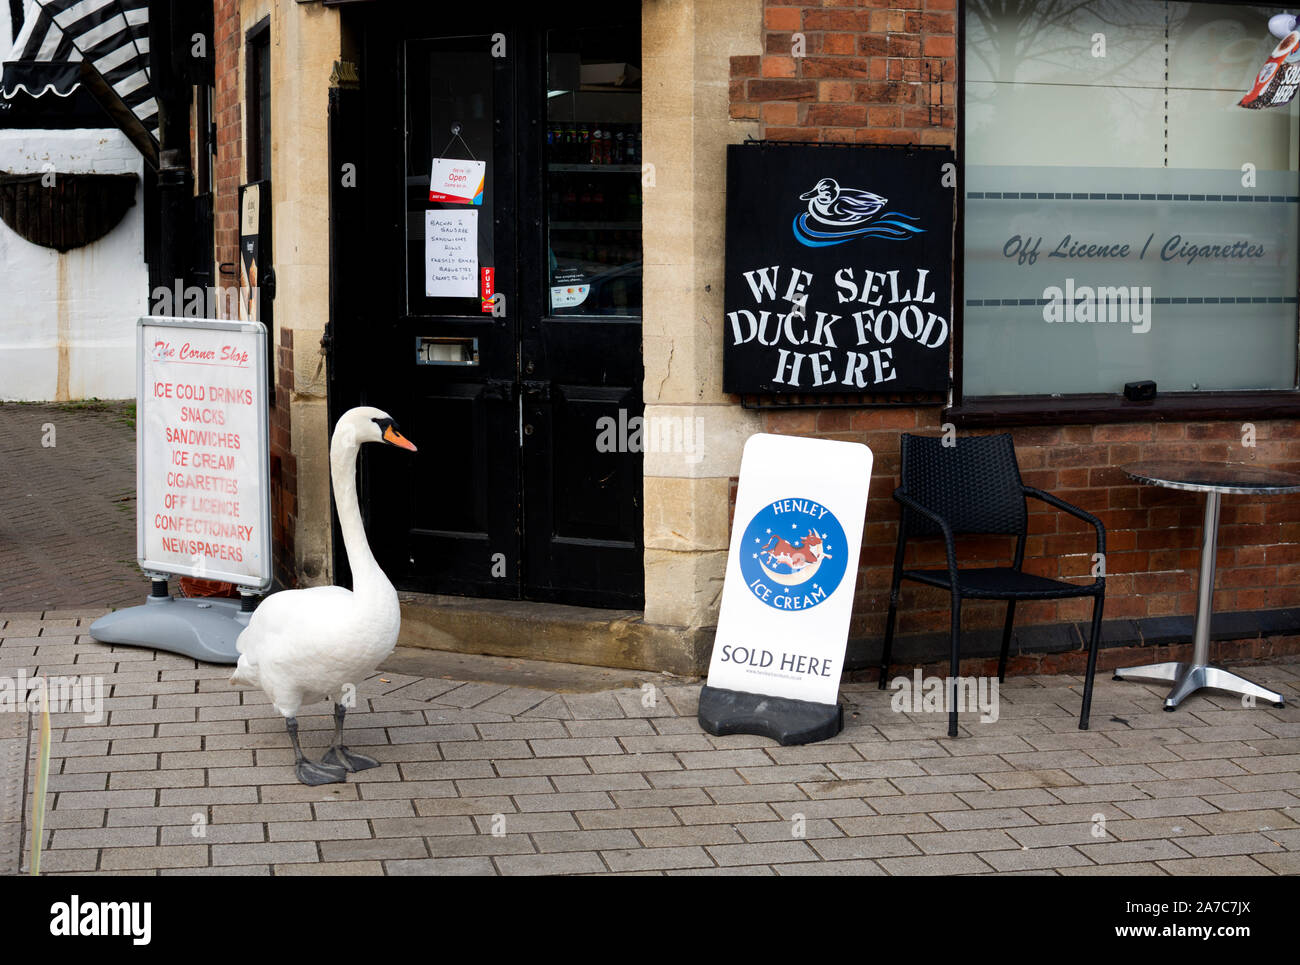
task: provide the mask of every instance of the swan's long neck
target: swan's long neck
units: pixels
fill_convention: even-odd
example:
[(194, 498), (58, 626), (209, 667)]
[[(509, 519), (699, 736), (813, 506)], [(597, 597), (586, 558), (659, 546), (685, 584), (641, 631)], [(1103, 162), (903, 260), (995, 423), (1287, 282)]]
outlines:
[(377, 563), (368, 544), (360, 511), (356, 483), (356, 464), (360, 446), (354, 440), (341, 438), (336, 434), (331, 445), (331, 476), (342, 535), (353, 580), (353, 591), (360, 596), (387, 589), (391, 593), (391, 585)]

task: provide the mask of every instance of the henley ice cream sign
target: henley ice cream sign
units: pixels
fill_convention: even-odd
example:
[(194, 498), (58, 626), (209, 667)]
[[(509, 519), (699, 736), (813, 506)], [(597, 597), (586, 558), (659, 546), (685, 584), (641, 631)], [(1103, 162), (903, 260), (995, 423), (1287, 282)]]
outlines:
[(724, 389), (729, 392), (761, 394), (862, 394), (945, 390), (947, 383), (950, 333), (953, 185), (951, 151), (891, 147), (748, 144), (729, 147), (724, 344)]
[(729, 556), (708, 682), (709, 687), (832, 705), (836, 702), (851, 614), (872, 460), (871, 450), (861, 444), (761, 434), (749, 438), (743, 454)]
[(811, 500), (785, 497), (766, 505), (752, 518), (743, 535), (740, 565), (748, 587), (756, 598), (774, 609), (787, 610), (809, 609), (826, 600), (837, 589), (845, 570), (844, 530), (831, 510)]

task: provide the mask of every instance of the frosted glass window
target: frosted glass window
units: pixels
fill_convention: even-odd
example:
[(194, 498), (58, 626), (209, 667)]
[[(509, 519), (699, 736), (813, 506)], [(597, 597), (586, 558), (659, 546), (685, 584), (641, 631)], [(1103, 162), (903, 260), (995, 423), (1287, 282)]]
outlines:
[[(1296, 388), (1300, 182), (1300, 96), (1281, 106), (1250, 109), (1238, 105), (1270, 57), (1289, 42), (1269, 32), (1284, 8), (1154, 0), (1096, 0), (1079, 4), (969, 0), (965, 6), (964, 196), (963, 391), (965, 396), (1119, 393), (1126, 382), (1152, 378), (1163, 392)], [(1300, 47), (1278, 66), (1300, 80)]]

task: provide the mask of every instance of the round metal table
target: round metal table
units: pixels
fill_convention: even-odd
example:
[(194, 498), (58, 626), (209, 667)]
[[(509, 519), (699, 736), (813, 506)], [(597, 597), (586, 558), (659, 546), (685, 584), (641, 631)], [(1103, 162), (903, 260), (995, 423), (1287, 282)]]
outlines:
[(1300, 492), (1300, 475), (1251, 465), (1184, 461), (1153, 461), (1121, 467), (1130, 477), (1145, 484), (1206, 494), (1199, 572), (1198, 599), (1191, 662), (1171, 662), (1116, 670), (1113, 678), (1172, 684), (1172, 689), (1164, 702), (1164, 710), (1173, 711), (1188, 696), (1205, 687), (1267, 701), (1280, 707), (1285, 705), (1285, 697), (1208, 662), (1220, 503), (1222, 494), (1257, 495), (1274, 495)]

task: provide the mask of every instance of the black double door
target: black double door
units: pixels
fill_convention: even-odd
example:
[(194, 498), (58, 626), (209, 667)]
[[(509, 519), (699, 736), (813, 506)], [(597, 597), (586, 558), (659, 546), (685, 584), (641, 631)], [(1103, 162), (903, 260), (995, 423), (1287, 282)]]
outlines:
[(385, 447), (364, 447), (361, 482), (370, 542), (381, 565), (399, 589), (628, 608), (643, 605), (642, 458), (635, 428), (642, 414), (639, 7), (625, 2), (601, 5), (575, 18), (572, 5), (552, 22), (489, 13), (479, 21), (429, 29), (433, 17), (375, 2), (350, 7), (345, 23), (358, 46), (359, 88), (337, 94), (331, 106), (332, 230), (332, 415), (361, 402), (386, 409), (420, 450), (415, 456)]

